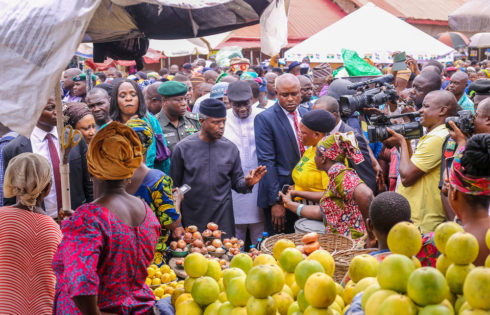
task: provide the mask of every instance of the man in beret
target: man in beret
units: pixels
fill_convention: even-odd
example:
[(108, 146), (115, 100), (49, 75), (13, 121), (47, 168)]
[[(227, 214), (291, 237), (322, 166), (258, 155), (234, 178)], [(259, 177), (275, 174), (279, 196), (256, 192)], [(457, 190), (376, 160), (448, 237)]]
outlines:
[(235, 224), (232, 199), (232, 189), (240, 193), (251, 193), (254, 185), (259, 182), (266, 172), (265, 167), (260, 166), (250, 171), (245, 177), (241, 165), (239, 150), (234, 143), (223, 137), (227, 112), (225, 104), (217, 99), (210, 98), (203, 101), (200, 106), (199, 119), (201, 126), (201, 130), (178, 143), (172, 153), (170, 174), (176, 187), (186, 184), (192, 188), (187, 193), (181, 207), (183, 226), (196, 225), (199, 230), (205, 230), (208, 222), (214, 222), (230, 237), (235, 235)]
[(162, 104), (163, 105), (160, 112), (158, 113), (157, 118), (160, 124), (167, 143), (168, 148), (172, 151), (177, 143), (187, 137), (199, 131), (200, 127), (199, 121), (197, 115), (187, 111), (187, 100), (186, 102), (187, 87), (184, 83), (175, 81), (167, 81), (160, 84), (156, 92), (161, 96)]
[[(245, 174), (258, 167), (258, 162), (255, 145), (254, 118), (263, 110), (256, 107), (252, 106), (252, 90), (249, 82), (241, 80), (229, 83), (227, 95), (231, 106), (227, 111), (226, 127), (224, 137), (234, 143), (239, 150), (242, 169)], [(232, 191), (233, 206), (235, 221), (236, 236), (240, 239), (246, 239), (247, 231), (249, 232), (250, 238), (254, 243), (264, 232), (264, 224), (265, 220), (263, 211), (257, 206), (258, 186), (254, 186), (251, 194), (240, 194)], [(254, 81), (249, 81), (256, 84), (258, 91), (258, 84)]]
[(289, 65), (288, 69), (288, 73), (298, 76), (301, 74), (300, 63), (298, 61), (294, 61)]
[[(74, 85), (73, 90), (73, 95), (80, 98), (80, 102), (85, 102), (85, 98), (87, 91), (87, 86), (86, 84), (87, 76), (85, 73), (81, 73), (73, 78)], [(95, 86), (96, 79), (98, 78), (94, 75), (91, 75), (91, 78)]]
[(81, 98), (73, 95), (73, 90), (74, 84), (73, 77), (81, 73), (81, 70), (77, 68), (69, 68), (63, 72), (62, 84), (62, 88), (65, 92), (63, 100), (63, 102), (80, 102)]
[(490, 97), (490, 80), (486, 79), (481, 79), (474, 81), (468, 88), (469, 95), (473, 97), (472, 98), (475, 108), (476, 109), (479, 103), (483, 101), (485, 99)]

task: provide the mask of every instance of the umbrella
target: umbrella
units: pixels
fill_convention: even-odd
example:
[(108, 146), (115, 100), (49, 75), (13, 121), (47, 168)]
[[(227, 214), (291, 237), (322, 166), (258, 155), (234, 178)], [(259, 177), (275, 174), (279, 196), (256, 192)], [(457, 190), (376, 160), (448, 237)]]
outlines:
[(490, 33), (476, 33), (478, 34), (474, 34), (470, 39), (470, 44), (467, 46), (479, 48), (486, 47), (490, 47)]
[(456, 49), (464, 48), (464, 47), (468, 46), (470, 42), (468, 38), (465, 35), (458, 32), (445, 32), (437, 35), (436, 34), (436, 39), (437, 39), (447, 45)]
[(490, 32), (490, 2), (487, 0), (468, 0), (467, 2), (448, 16), (449, 25), (452, 29), (465, 32)]

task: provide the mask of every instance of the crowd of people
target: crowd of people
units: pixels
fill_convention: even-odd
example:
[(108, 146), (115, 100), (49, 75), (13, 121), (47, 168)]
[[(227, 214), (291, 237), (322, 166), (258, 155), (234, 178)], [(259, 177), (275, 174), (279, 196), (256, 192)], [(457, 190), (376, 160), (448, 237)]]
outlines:
[[(0, 245), (0, 313), (73, 314), (153, 314), (160, 307), (146, 283), (148, 265), (168, 262), (168, 242), (183, 237), (185, 226), (194, 225), (202, 232), (210, 221), (215, 223), (230, 237), (234, 235), (252, 245), (263, 234), (294, 233), (298, 218), (322, 221), (326, 232), (345, 236), (386, 251), (386, 238), (390, 227), (400, 221), (412, 220), (424, 236), (424, 253), (435, 253), (430, 237), (441, 222), (456, 220), (480, 241), (480, 254), (474, 265), (482, 265), (489, 252), (484, 244), (485, 233), (490, 227), (490, 75), (487, 61), (443, 63), (430, 61), (419, 64), (409, 57), (406, 69), (397, 73), (388, 66), (379, 68), (394, 75), (394, 86), (400, 98), (376, 108), (366, 108), (347, 114), (342, 109), (342, 97), (355, 94), (348, 79), (333, 76), (333, 70), (327, 63), (309, 67), (308, 61), (291, 63), (285, 68), (251, 65), (247, 59), (237, 57), (228, 68), (202, 59), (156, 72), (142, 71), (127, 75), (114, 67), (91, 75), (76, 68), (65, 69), (61, 80), (63, 92), (63, 113), (56, 113), (54, 93), (48, 100), (30, 138), (8, 132), (1, 138)], [(367, 131), (372, 115), (389, 115), (416, 112), (424, 134), (418, 139), (407, 139), (392, 127), (407, 122), (402, 118), (392, 119), (387, 140), (375, 141)], [(79, 130), (83, 138), (65, 157), (60, 156), (60, 136), (57, 129), (56, 115), (63, 115), (65, 124)], [(72, 213), (62, 212), (60, 162), (63, 158), (69, 163)], [(434, 257), (420, 257), (424, 265), (435, 265)]]

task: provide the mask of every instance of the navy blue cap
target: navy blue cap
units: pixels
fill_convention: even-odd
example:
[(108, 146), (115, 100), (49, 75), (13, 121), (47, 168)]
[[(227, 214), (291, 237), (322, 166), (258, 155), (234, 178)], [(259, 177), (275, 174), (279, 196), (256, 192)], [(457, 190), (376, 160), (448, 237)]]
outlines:
[(202, 101), (199, 108), (199, 113), (200, 113), (213, 118), (222, 118), (226, 117), (226, 105), (221, 101), (217, 99), (211, 98), (209, 98)]

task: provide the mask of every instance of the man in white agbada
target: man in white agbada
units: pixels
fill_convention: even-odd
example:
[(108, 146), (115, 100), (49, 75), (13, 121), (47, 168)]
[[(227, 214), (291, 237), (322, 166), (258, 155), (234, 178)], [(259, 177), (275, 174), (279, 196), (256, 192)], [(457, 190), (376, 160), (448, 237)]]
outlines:
[[(227, 116), (224, 136), (238, 147), (240, 154), (241, 164), (244, 174), (258, 167), (258, 162), (256, 153), (254, 127), (254, 117), (263, 110), (259, 108), (252, 108), (252, 93), (249, 82), (244, 81), (236, 81), (229, 84), (228, 91), (228, 98), (232, 107), (227, 110)], [(257, 184), (253, 189), (251, 194), (242, 194), (232, 191), (233, 207), (234, 212), (236, 236), (240, 239), (245, 239), (247, 230), (249, 230), (251, 241), (253, 245), (261, 235), (264, 230), (264, 224), (265, 220), (263, 210), (257, 206), (258, 188)]]

